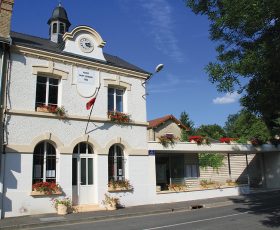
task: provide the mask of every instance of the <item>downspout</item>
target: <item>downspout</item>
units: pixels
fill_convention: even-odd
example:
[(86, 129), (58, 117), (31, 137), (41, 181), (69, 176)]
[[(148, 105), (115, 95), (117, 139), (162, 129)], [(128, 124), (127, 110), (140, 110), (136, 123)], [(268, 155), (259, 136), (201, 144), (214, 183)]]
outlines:
[[(3, 213), (2, 208), (3, 210), (3, 199), (4, 181), (4, 170), (3, 149), (3, 140), (4, 136), (1, 128), (2, 136), (1, 140), (0, 145), (1, 143), (0, 150), (0, 219), (2, 219)], [(3, 51), (2, 49), (2, 59), (0, 77), (0, 95), (2, 95), (2, 79), (4, 66), (5, 52), (5, 46), (2, 42)], [(1, 115), (1, 126), (3, 125), (2, 121), (3, 115), (3, 108), (0, 102), (1, 109), (0, 107)], [(0, 0), (0, 4), (1, 6), (1, 2)]]
[[(1, 86), (0, 84), (1, 106), (0, 104), (1, 108), (0, 107), (1, 113), (1, 130), (2, 134), (1, 145), (0, 157), (1, 161), (0, 176), (0, 180), (2, 181), (0, 191), (2, 195), (1, 194), (0, 205), (0, 219), (4, 218), (4, 213), (3, 209), (4, 205), (5, 185), (5, 169), (6, 149), (5, 130), (5, 125), (7, 106), (7, 96), (8, 92), (7, 87), (8, 87), (7, 83), (10, 76), (11, 66), (11, 58), (10, 47), (12, 43), (12, 42), (11, 38), (10, 41), (8, 45), (5, 45), (5, 48), (3, 54), (3, 59), (2, 74), (0, 77)], [(6, 54), (8, 54), (8, 58), (6, 58)], [(5, 74), (4, 76), (2, 75)]]

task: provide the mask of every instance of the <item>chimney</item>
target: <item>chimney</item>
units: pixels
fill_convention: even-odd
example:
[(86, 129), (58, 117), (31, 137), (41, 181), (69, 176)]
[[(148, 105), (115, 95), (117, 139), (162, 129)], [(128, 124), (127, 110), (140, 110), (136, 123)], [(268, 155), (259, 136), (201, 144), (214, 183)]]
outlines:
[(14, 2), (14, 0), (0, 0), (0, 37), (3, 39), (8, 40), (10, 39), (10, 35), (11, 19)]

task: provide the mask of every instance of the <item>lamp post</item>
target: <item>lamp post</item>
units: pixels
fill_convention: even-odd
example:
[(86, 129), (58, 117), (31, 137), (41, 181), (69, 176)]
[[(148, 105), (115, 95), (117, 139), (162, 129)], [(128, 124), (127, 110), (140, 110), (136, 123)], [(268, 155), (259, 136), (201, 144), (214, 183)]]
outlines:
[[(146, 93), (141, 97), (144, 97), (149, 94), (147, 92), (147, 84), (155, 74), (159, 72), (163, 69), (164, 65), (162, 64), (158, 64), (155, 69), (155, 72), (153, 73), (142, 83), (143, 87), (145, 87), (146, 89)], [(146, 83), (146, 87), (144, 86)]]

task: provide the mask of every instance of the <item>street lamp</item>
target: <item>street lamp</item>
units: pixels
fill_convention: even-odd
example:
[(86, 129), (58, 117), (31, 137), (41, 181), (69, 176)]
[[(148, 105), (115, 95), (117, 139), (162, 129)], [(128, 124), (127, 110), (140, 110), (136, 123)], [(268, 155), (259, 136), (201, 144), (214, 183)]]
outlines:
[[(164, 66), (164, 64), (158, 64), (155, 69), (155, 72), (153, 73), (142, 83), (143, 87), (144, 87), (145, 84), (149, 82), (147, 81), (151, 81), (150, 80), (154, 75), (162, 70)], [(147, 90), (147, 86), (146, 89), (146, 94), (145, 94), (141, 97), (146, 97), (144, 96), (148, 95)]]

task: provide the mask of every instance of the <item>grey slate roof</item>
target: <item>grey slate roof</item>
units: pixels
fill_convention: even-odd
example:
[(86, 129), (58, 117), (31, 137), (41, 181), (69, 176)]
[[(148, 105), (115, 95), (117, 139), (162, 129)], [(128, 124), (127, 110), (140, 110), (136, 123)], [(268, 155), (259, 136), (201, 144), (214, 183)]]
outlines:
[(42, 50), (67, 56), (74, 57), (89, 61), (106, 64), (109, 65), (119, 67), (126, 69), (135, 71), (147, 74), (152, 74), (122, 59), (116, 56), (111, 55), (106, 53), (103, 53), (106, 60), (106, 61), (99, 60), (92, 58), (90, 58), (63, 51), (64, 45), (64, 43), (58, 44), (53, 42), (48, 39), (37, 37), (30, 35), (25, 34), (11, 31), (12, 44), (15, 45), (19, 45), (36, 49)]

